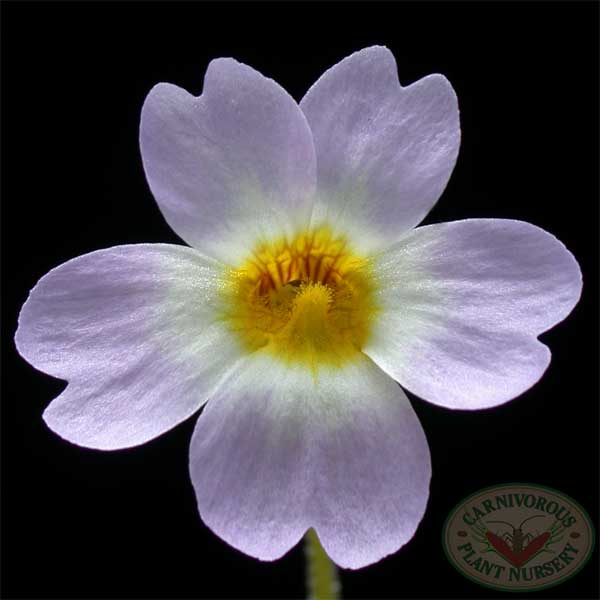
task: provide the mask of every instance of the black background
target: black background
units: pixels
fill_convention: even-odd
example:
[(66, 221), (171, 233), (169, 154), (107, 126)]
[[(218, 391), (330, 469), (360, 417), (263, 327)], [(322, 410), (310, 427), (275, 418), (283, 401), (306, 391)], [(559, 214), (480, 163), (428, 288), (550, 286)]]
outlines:
[[(18, 356), (12, 343), (18, 311), (34, 282), (51, 268), (79, 254), (114, 245), (139, 242), (182, 243), (164, 222), (144, 180), (137, 140), (140, 108), (147, 92), (157, 81), (170, 81), (199, 94), (206, 65), (214, 57), (233, 56), (280, 82), (297, 100), (324, 70), (356, 49), (377, 43), (387, 45), (397, 57), (401, 82), (405, 84), (439, 71), (450, 79), (459, 97), (463, 137), (459, 160), (447, 189), (426, 223), (473, 217), (506, 217), (533, 222), (558, 236), (578, 258), (584, 275), (583, 298), (568, 319), (541, 337), (552, 348), (553, 360), (542, 380), (522, 397), (494, 410), (471, 412), (445, 410), (411, 397), (429, 440), (434, 466), (428, 511), (413, 540), (393, 556), (360, 571), (342, 573), (345, 598), (496, 598), (521, 596), (482, 588), (459, 575), (445, 559), (440, 541), (443, 521), (456, 502), (478, 489), (498, 483), (524, 481), (548, 485), (569, 494), (587, 508), (598, 526), (598, 282), (598, 3), (253, 4), (11, 3), (2, 3), (3, 261), (2, 326), (3, 595), (9, 598), (259, 598), (304, 596), (303, 553), (299, 546), (277, 563), (261, 563), (228, 547), (200, 523), (187, 470), (188, 446), (195, 418), (138, 449), (104, 453), (71, 446), (46, 429), (40, 415), (65, 384), (37, 372)], [(598, 598), (596, 556), (576, 577), (554, 588), (526, 595), (533, 597)]]

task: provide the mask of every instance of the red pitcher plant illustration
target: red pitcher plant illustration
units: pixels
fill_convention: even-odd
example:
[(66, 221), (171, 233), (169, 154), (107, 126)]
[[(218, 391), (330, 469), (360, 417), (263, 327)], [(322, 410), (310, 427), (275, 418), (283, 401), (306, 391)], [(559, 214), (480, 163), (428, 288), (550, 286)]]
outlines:
[[(474, 539), (486, 547), (481, 552), (494, 552), (498, 554), (514, 566), (518, 568), (524, 565), (541, 552), (555, 553), (550, 547), (563, 539), (564, 527), (561, 521), (556, 521), (540, 534), (535, 530), (535, 535), (530, 531), (524, 532), (523, 525), (533, 519), (540, 518), (547, 515), (534, 515), (524, 519), (517, 527), (506, 521), (488, 521), (487, 524), (481, 521), (476, 522), (471, 528)], [(499, 530), (495, 533), (487, 527), (491, 524), (500, 524), (508, 526), (510, 530)]]

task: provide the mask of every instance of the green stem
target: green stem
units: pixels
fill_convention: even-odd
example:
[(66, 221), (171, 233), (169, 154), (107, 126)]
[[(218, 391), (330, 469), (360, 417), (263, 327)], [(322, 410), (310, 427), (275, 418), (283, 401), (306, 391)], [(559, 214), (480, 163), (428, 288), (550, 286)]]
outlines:
[(309, 600), (341, 600), (341, 588), (336, 566), (334, 565), (325, 552), (314, 529), (309, 529), (305, 536), (305, 543), (307, 566), (307, 582), (308, 596)]

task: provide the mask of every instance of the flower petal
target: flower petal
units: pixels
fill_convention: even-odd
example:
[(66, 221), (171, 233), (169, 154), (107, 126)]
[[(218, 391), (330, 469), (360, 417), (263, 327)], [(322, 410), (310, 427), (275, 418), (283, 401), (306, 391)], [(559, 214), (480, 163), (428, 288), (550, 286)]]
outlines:
[(427, 501), (430, 476), (429, 450), (420, 424), (401, 388), (363, 355), (352, 364), (340, 369), (320, 369), (316, 380), (307, 370), (290, 368), (258, 354), (247, 361), (245, 368), (239, 371), (207, 405), (198, 421), (190, 449), (190, 468), (202, 519), (218, 535), (237, 549), (263, 560), (275, 560), (294, 546), (310, 526), (315, 528), (328, 555), (341, 567), (358, 568), (370, 564), (397, 550), (412, 537), (423, 515)]
[[(384, 247), (418, 224), (434, 205), (445, 187), (455, 164), (460, 142), (460, 128), (456, 96), (449, 82), (441, 75), (430, 75), (403, 89), (399, 83), (396, 64), (392, 53), (384, 47), (370, 47), (349, 56), (328, 70), (310, 89), (300, 104), (310, 124), (317, 153), (319, 201), (315, 211), (315, 221), (326, 220), (337, 224), (363, 242), (366, 250)], [(365, 228), (371, 229), (368, 238)]]
[(478, 409), (501, 404), (519, 395), (537, 382), (549, 364), (551, 351), (535, 337), (566, 317), (578, 301), (581, 291), (581, 275), (577, 262), (563, 244), (550, 234), (531, 224), (512, 220), (474, 219), (421, 227), (412, 232), (376, 260), (380, 280), (380, 300), (383, 310), (370, 342), (364, 350), (379, 366), (412, 392), (430, 402), (451, 408)]
[(160, 83), (151, 90), (142, 109), (140, 140), (143, 163), (150, 187), (168, 223), (190, 245), (222, 260), (234, 263), (260, 235), (280, 235), (308, 222), (312, 205), (315, 182), (316, 162), (312, 136), (305, 118), (295, 101), (277, 84), (246, 65), (224, 58), (211, 61), (205, 76), (203, 94), (197, 98), (175, 85)]
[(216, 292), (222, 267), (189, 248), (162, 244), (144, 244), (116, 247), (91, 253), (72, 260), (52, 270), (37, 283), (22, 309), (15, 341), (22, 356), (38, 369), (70, 382), (64, 392), (49, 405), (43, 416), (50, 428), (64, 438), (79, 445), (103, 449), (116, 449), (140, 444), (170, 429), (199, 409), (237, 358), (237, 350), (215, 318)]

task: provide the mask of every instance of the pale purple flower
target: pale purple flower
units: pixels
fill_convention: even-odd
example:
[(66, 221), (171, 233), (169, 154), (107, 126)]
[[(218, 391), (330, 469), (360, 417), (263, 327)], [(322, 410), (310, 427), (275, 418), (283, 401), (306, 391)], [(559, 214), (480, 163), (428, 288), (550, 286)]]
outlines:
[(328, 555), (342, 567), (361, 568), (399, 549), (413, 535), (425, 511), (431, 471), (427, 440), (401, 385), (424, 400), (449, 408), (476, 409), (497, 406), (524, 392), (540, 378), (550, 362), (550, 351), (536, 337), (567, 316), (579, 298), (582, 280), (576, 260), (556, 238), (533, 225), (513, 220), (473, 219), (414, 228), (432, 208), (445, 187), (455, 163), (460, 140), (457, 99), (447, 79), (434, 74), (402, 89), (392, 53), (374, 46), (349, 56), (322, 75), (299, 105), (275, 82), (230, 58), (210, 62), (200, 98), (170, 84), (158, 84), (147, 97), (142, 112), (140, 142), (147, 179), (165, 219), (191, 247), (157, 244), (121, 246), (86, 254), (57, 267), (39, 281), (23, 307), (16, 336), (19, 352), (36, 368), (70, 383), (43, 415), (49, 428), (74, 444), (108, 450), (140, 445), (177, 425), (210, 400), (198, 420), (190, 448), (190, 471), (202, 520), (227, 543), (258, 559), (275, 560), (295, 545), (310, 526), (315, 528)]

